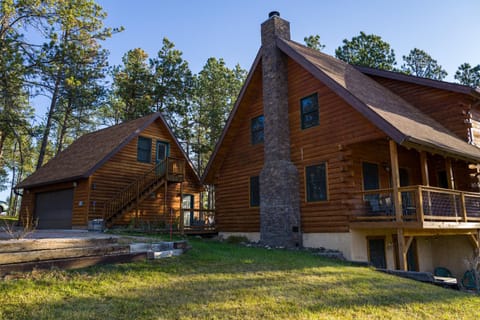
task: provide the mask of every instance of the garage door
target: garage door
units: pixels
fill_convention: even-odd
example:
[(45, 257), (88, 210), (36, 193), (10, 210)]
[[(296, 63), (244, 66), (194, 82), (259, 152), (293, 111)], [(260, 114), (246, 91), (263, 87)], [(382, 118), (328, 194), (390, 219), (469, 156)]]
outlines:
[(72, 227), (73, 190), (74, 189), (69, 189), (54, 192), (36, 193), (35, 214), (35, 219), (38, 219), (37, 229), (71, 229)]

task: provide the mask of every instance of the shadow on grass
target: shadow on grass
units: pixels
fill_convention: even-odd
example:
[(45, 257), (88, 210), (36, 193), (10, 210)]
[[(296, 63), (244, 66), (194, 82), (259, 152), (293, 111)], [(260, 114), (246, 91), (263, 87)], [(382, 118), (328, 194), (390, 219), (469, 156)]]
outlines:
[[(451, 317), (458, 317), (461, 308), (466, 308), (475, 299), (477, 311), (480, 304), (480, 300), (459, 292), (455, 292), (373, 271), (367, 268), (349, 266), (348, 264), (320, 258), (306, 252), (288, 252), (197, 241), (192, 250), (180, 257), (155, 261), (90, 268), (78, 271), (62, 272), (60, 277), (34, 279), (25, 289), (26, 295), (19, 297), (20, 304), (5, 301), (0, 311), (0, 318), (11, 319), (101, 319), (204, 318), (213, 319), (238, 318), (247, 319), (270, 318), (295, 318), (338, 315), (354, 310), (367, 315), (372, 308), (389, 309), (383, 316), (393, 318), (392, 310), (413, 304), (425, 312), (438, 312), (441, 319), (449, 316), (442, 311), (441, 306), (449, 310)], [(0, 290), (19, 289), (22, 285), (14, 282), (0, 283)]]

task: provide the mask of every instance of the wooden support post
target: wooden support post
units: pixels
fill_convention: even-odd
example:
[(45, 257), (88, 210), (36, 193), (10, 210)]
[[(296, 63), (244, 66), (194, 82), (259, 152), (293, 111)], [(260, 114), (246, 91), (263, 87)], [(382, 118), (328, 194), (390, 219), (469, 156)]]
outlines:
[(180, 218), (179, 216), (180, 222), (179, 220), (180, 231), (181, 235), (184, 235), (184, 218), (183, 201), (183, 182), (180, 182)]
[[(452, 190), (455, 190), (455, 185), (453, 169), (452, 163), (450, 158), (445, 158), (446, 173), (447, 175), (448, 188)], [(454, 212), (455, 216), (458, 217), (459, 215), (456, 198), (456, 195), (452, 195), (452, 205)]]
[(427, 153), (424, 151), (420, 151), (421, 170), (422, 176), (422, 185), (428, 186), (430, 185), (429, 180), (428, 166)]
[(474, 249), (476, 254), (478, 254), (480, 249), (479, 234), (475, 235), (476, 234), (470, 234), (469, 237), (469, 239)]
[(165, 176), (164, 191), (164, 213), (165, 217), (167, 215), (168, 203), (167, 204), (168, 196), (168, 178), (167, 180)]
[(401, 195), (399, 191), (400, 184), (399, 171), (398, 156), (397, 145), (394, 140), (390, 140), (389, 143), (390, 157), (391, 163), (392, 183), (393, 195), (393, 199), (395, 210), (396, 221), (401, 223), (402, 219), (402, 204)]
[(407, 271), (408, 267), (407, 266), (407, 257), (406, 253), (407, 253), (405, 242), (405, 239), (403, 229), (399, 228), (397, 231), (398, 252), (399, 254), (399, 269), (405, 271)]
[(465, 194), (466, 193), (462, 192), (460, 194), (460, 201), (462, 216), (462, 220), (467, 223), (468, 219), (466, 207), (465, 200)]
[[(428, 165), (428, 156), (426, 152), (424, 151), (420, 151), (420, 156), (422, 180), (422, 185), (426, 186), (430, 186), (429, 178)], [(423, 196), (422, 191), (419, 187), (419, 199), (422, 199), (422, 206), (419, 211), (418, 207), (420, 204), (417, 207), (417, 216), (422, 219), (421, 220), (419, 219), (420, 222), (423, 222), (424, 211), (423, 208)], [(427, 201), (426, 205), (428, 206), (428, 211), (431, 212), (432, 201), (431, 200), (431, 195), (429, 191), (426, 191), (426, 196)]]
[(455, 188), (454, 176), (453, 172), (453, 168), (452, 163), (450, 158), (446, 158), (445, 161), (446, 171), (448, 183), (448, 188), (452, 190), (456, 189)]
[[(417, 218), (418, 222), (419, 222), (423, 223), (424, 219), (423, 199), (422, 189), (421, 186), (418, 186), (417, 189), (417, 198), (416, 200), (417, 204), (416, 208)], [(428, 198), (430, 201), (430, 196), (428, 192)]]

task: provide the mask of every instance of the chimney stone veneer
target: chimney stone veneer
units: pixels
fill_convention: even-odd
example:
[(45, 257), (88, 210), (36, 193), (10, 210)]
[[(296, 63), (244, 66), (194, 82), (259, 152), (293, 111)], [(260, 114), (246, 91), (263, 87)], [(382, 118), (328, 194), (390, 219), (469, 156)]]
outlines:
[(271, 14), (269, 19), (261, 25), (262, 51), (262, 67), (264, 123), (264, 166), (260, 175), (260, 211), (261, 231), (260, 238), (262, 243), (273, 246), (290, 247), (301, 246), (300, 214), (299, 199), (299, 188), (298, 171), (290, 159), (290, 144), (288, 110), (288, 91), (287, 58), (277, 47), (276, 42), (277, 37), (290, 40), (290, 31), (289, 22), (280, 18), (277, 12)]

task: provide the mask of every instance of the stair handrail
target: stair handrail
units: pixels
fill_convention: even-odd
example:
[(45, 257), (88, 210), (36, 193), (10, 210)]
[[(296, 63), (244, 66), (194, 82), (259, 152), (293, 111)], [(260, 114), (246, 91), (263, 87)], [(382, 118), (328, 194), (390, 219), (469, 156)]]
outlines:
[[(132, 182), (116, 194), (109, 200), (105, 202), (104, 207), (104, 221), (110, 220), (118, 211), (122, 209), (130, 203), (135, 199), (139, 197), (145, 190), (166, 175), (167, 171), (168, 163), (168, 158), (161, 161), (141, 176)], [(147, 177), (153, 173), (155, 173), (152, 179), (146, 180)], [(144, 182), (140, 185), (141, 180)]]

